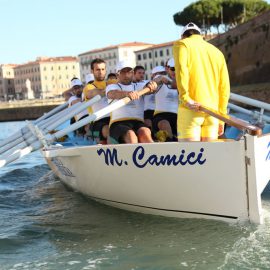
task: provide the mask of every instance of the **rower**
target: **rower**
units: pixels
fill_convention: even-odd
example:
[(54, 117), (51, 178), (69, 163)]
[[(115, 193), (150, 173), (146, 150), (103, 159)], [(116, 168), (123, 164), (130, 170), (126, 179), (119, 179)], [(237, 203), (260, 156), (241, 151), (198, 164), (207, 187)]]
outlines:
[[(83, 91), (85, 100), (88, 100), (92, 98), (97, 95), (99, 95), (102, 97), (100, 101), (96, 102), (92, 107), (88, 109), (89, 113), (94, 113), (104, 108), (108, 105), (107, 99), (105, 95), (106, 82), (105, 78), (106, 74), (106, 64), (103, 59), (95, 58), (91, 63), (91, 71), (94, 76), (94, 81), (91, 83), (86, 85)], [(92, 123), (90, 129), (89, 133), (93, 140), (94, 140), (98, 143), (106, 144), (108, 136), (109, 130), (109, 125), (110, 117), (108, 113), (100, 119)]]
[(178, 93), (175, 81), (174, 60), (172, 57), (167, 64), (169, 68), (168, 71), (168, 76), (160, 76), (162, 84), (155, 96), (155, 100), (156, 104), (153, 121), (153, 132), (155, 137), (160, 141), (177, 141), (177, 122), (178, 100)]
[[(69, 107), (82, 102), (81, 96), (82, 96), (83, 85), (81, 81), (77, 78), (73, 78), (71, 81), (71, 90), (73, 95), (70, 97), (68, 101)], [(71, 120), (71, 124), (75, 122), (79, 121), (84, 118), (88, 116), (88, 114), (87, 110), (84, 110), (73, 117), (75, 118)], [(76, 131), (76, 135), (85, 135), (87, 128), (86, 126), (83, 126)]]
[(132, 100), (128, 104), (116, 110), (111, 113), (110, 128), (110, 143), (148, 143), (153, 142), (151, 135), (151, 131), (144, 123), (144, 102), (143, 97), (138, 96), (138, 90), (143, 89), (147, 85), (151, 90), (149, 91), (154, 92), (157, 87), (156, 83), (152, 81), (146, 84), (145, 82), (141, 83), (133, 83), (133, 72), (132, 65), (126, 61), (122, 61), (117, 64), (116, 70), (118, 77), (118, 83), (107, 86), (106, 90), (106, 94), (109, 100), (116, 100), (128, 97)]

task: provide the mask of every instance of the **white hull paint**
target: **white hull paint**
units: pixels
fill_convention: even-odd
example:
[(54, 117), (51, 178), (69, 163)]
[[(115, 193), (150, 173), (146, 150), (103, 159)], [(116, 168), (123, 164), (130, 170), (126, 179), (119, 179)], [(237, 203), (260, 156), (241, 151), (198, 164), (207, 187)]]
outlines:
[(270, 134), (259, 137), (247, 136), (239, 141), (198, 142), (188, 143), (165, 143), (112, 145), (104, 146), (100, 145), (64, 148), (66, 147), (46, 149), (43, 153), (49, 165), (62, 182), (74, 189), (100, 202), (116, 207), (137, 212), (173, 217), (180, 217), (205, 218), (229, 221), (249, 221), (262, 224), (261, 194), (270, 179)]

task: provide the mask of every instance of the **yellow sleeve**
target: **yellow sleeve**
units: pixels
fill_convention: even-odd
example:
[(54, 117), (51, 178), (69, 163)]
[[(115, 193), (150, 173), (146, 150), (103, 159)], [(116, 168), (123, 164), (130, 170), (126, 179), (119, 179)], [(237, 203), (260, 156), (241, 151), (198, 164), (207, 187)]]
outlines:
[(220, 74), (219, 93), (219, 112), (223, 114), (227, 114), (227, 108), (228, 102), (230, 95), (230, 84), (228, 71), (226, 63), (224, 58), (222, 55), (223, 59), (223, 63), (221, 67)]
[(95, 85), (94, 87), (92, 84), (88, 84), (84, 87), (83, 92), (84, 96), (84, 100), (89, 100), (87, 97), (87, 93), (91, 90), (95, 89)]
[(184, 43), (178, 41), (174, 44), (173, 49), (174, 58), (175, 62), (175, 73), (178, 91), (179, 91), (179, 98), (181, 102), (185, 104), (187, 102), (191, 100), (190, 96), (189, 95), (189, 80), (188, 59), (188, 50)]

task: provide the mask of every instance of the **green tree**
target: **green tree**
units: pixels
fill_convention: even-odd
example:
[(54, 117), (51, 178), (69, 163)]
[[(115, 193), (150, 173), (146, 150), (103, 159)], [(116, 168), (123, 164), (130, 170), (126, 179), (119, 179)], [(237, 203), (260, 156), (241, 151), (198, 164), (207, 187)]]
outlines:
[(266, 2), (262, 0), (201, 0), (187, 6), (183, 11), (177, 13), (173, 16), (174, 22), (178, 25), (184, 25), (190, 22), (194, 22), (206, 32), (212, 27), (216, 27), (218, 31), (220, 25), (224, 25), (226, 29), (233, 27), (250, 19), (262, 12), (270, 8), (270, 5)]

